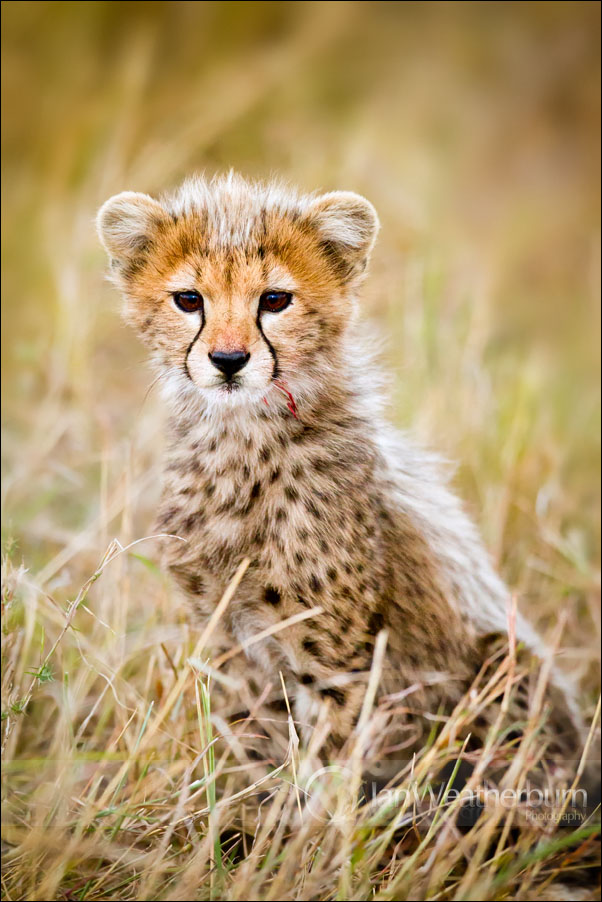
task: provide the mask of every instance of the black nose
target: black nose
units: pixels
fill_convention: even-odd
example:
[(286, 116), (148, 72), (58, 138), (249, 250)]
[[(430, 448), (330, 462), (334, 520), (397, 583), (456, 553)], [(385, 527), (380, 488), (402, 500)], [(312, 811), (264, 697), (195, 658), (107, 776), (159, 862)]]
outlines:
[(250, 358), (250, 354), (242, 351), (225, 352), (217, 351), (208, 355), (212, 364), (226, 376), (230, 378), (237, 372), (244, 367)]

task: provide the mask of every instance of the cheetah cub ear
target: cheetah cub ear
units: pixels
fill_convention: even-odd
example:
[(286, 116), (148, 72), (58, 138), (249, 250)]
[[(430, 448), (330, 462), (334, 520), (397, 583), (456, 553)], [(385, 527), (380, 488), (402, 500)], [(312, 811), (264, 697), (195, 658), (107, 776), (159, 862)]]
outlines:
[(310, 203), (306, 214), (309, 222), (320, 234), (322, 248), (344, 282), (351, 280), (362, 273), (366, 268), (380, 225), (377, 213), (372, 204), (361, 196), (352, 192), (337, 191), (328, 193), (320, 196)]
[(112, 197), (100, 208), (96, 220), (99, 237), (113, 263), (120, 267), (132, 262), (145, 253), (152, 244), (155, 236), (168, 219), (168, 214), (160, 204), (148, 195), (140, 193), (126, 191)]

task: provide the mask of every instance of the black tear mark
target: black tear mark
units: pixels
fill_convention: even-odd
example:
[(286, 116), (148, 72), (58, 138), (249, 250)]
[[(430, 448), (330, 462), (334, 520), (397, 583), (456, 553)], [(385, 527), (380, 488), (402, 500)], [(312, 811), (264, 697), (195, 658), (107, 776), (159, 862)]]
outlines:
[(274, 380), (278, 378), (279, 374), (279, 367), (277, 354), (275, 349), (264, 333), (261, 322), (261, 315), (259, 309), (258, 310), (256, 320), (257, 327), (262, 337), (266, 344), (273, 359), (272, 379)]
[(196, 334), (189, 345), (186, 352), (183, 369), (186, 375), (190, 380), (191, 382), (193, 381), (188, 367), (188, 358), (194, 345), (200, 336), (205, 326), (205, 320), (204, 305), (200, 309), (201, 317), (201, 324)]

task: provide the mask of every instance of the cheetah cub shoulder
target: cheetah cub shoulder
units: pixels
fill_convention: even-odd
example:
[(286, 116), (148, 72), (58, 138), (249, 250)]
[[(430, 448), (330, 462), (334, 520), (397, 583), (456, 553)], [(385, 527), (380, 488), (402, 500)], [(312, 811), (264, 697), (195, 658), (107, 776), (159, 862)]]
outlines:
[[(233, 175), (215, 180), (189, 179), (174, 194), (158, 199), (127, 191), (108, 200), (98, 214), (98, 232), (111, 260), (111, 278), (125, 298), (125, 317), (150, 348), (171, 408), (170, 441), (159, 522), (162, 529), (188, 540), (167, 543), (166, 564), (202, 617), (211, 614), (242, 559), (251, 561), (224, 619), (233, 645), (309, 608), (319, 607), (321, 612), (248, 647), (248, 655), (257, 673), (277, 682), (282, 671), (298, 720), (308, 724), (326, 698), (330, 708), (333, 743), (340, 745), (352, 731), (364, 696), (377, 634), (386, 628), (388, 636), (380, 693), (390, 695), (412, 688), (412, 707), (449, 711), (467, 689), (483, 661), (483, 637), (507, 633), (508, 591), (494, 571), (472, 522), (438, 474), (436, 462), (384, 423), (356, 317), (356, 298), (380, 224), (370, 202), (349, 191), (305, 196), (274, 183), (256, 184)], [(516, 636), (537, 652), (542, 647), (528, 624), (519, 617)], [(556, 676), (557, 694), (574, 711), (569, 688)]]

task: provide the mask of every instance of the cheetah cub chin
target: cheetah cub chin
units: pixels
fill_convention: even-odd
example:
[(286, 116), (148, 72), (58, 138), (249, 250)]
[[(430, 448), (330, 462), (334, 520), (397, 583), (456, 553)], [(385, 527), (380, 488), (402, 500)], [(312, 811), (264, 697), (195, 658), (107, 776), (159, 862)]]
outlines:
[[(487, 637), (507, 633), (509, 593), (495, 573), (474, 526), (439, 474), (437, 462), (382, 421), (378, 384), (355, 317), (357, 295), (380, 223), (370, 202), (351, 192), (301, 195), (277, 183), (256, 184), (232, 174), (209, 182), (196, 177), (159, 201), (142, 193), (124, 192), (108, 200), (98, 213), (98, 231), (111, 261), (110, 276), (125, 298), (125, 316), (150, 348), (171, 409), (170, 437), (159, 522), (161, 529), (187, 540), (166, 542), (166, 564), (202, 618), (211, 614), (243, 558), (251, 562), (223, 619), (231, 644), (239, 643), (293, 615), (318, 606), (322, 611), (250, 646), (248, 654), (258, 684), (279, 685), (282, 672), (298, 723), (307, 728), (327, 699), (333, 747), (340, 747), (353, 730), (363, 701), (377, 634), (385, 628), (388, 635), (379, 693), (381, 700), (398, 694), (394, 722), (405, 740), (420, 712), (450, 713), (490, 654)], [(576, 716), (569, 687), (556, 675), (553, 706), (559, 711), (558, 732)], [(544, 650), (528, 624), (518, 617), (517, 638), (536, 653)]]

